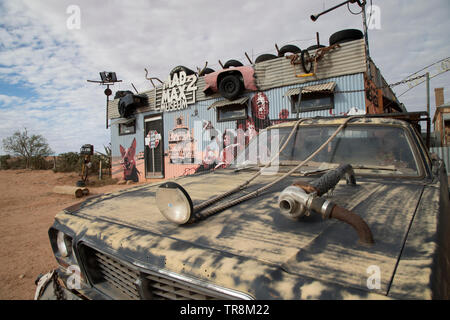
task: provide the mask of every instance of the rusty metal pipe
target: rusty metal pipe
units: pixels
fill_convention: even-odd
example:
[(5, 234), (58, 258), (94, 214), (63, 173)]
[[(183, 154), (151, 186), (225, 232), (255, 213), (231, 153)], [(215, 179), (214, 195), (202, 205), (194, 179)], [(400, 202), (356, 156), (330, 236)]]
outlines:
[[(279, 197), (278, 202), (281, 213), (289, 218), (298, 219), (313, 212), (321, 214), (323, 219), (329, 219), (333, 218), (346, 223), (353, 227), (356, 231), (359, 237), (359, 242), (362, 244), (369, 245), (374, 243), (372, 232), (366, 222), (358, 215), (322, 197), (318, 196), (318, 192), (317, 189), (309, 185), (301, 185), (295, 184), (283, 190)], [(304, 186), (313, 188), (312, 192)]]
[(372, 232), (366, 222), (358, 215), (342, 207), (335, 205), (332, 210), (329, 219), (333, 218), (339, 220), (348, 224), (352, 226), (356, 231), (359, 237), (359, 242), (363, 244), (367, 244), (369, 245), (374, 243)]
[(348, 0), (346, 1), (328, 9), (320, 13), (315, 15), (311, 15), (310, 17), (312, 21), (316, 21), (320, 16), (327, 13), (344, 5), (348, 3), (358, 3), (359, 6), (363, 6), (362, 5), (360, 1), (361, 0)]

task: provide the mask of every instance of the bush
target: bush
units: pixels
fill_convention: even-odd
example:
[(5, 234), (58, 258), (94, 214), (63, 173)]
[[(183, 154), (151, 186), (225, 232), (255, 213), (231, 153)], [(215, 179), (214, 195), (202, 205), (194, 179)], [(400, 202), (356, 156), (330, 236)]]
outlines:
[(39, 156), (34, 156), (36, 157), (31, 157), (30, 162), (30, 166), (32, 169), (41, 170), (47, 170), (53, 168), (53, 161), (51, 160), (49, 161), (44, 158), (45, 157)]
[(10, 155), (2, 155), (4, 156), (0, 156), (0, 169), (5, 170), (5, 169), (9, 169), (10, 168), (9, 164), (7, 160), (9, 160), (11, 158)]
[(3, 156), (6, 157), (1, 160), (1, 169), (14, 169), (12, 170), (20, 169), (27, 169), (25, 168), (40, 170), (47, 170), (53, 168), (53, 161), (48, 161), (43, 157), (38, 156), (36, 157), (30, 157), (28, 161), (22, 157), (10, 158), (12, 157)]
[(8, 160), (12, 157), (9, 155), (2, 155), (4, 156), (0, 156), (0, 169), (4, 170), (9, 169), (10, 169), (10, 164), (9, 166)]
[(28, 168), (40, 170), (47, 170), (53, 168), (53, 161), (47, 161), (44, 157), (40, 156), (30, 157), (28, 162), (22, 157), (18, 157), (12, 158), (8, 155), (0, 156), (0, 168), (4, 170), (5, 169), (23, 169)]
[(16, 157), (8, 160), (9, 168), (12, 169), (22, 169), (26, 168), (26, 160), (22, 158), (18, 157)]
[[(53, 170), (56, 172), (74, 172), (81, 173), (82, 165), (84, 160), (84, 156), (83, 156), (78, 153), (73, 152), (64, 153), (59, 155), (57, 159), (56, 168)], [(100, 166), (100, 161), (102, 161), (102, 168), (106, 169), (108, 164), (104, 160), (103, 156), (95, 154), (90, 158), (91, 162), (91, 166), (88, 170), (88, 175), (92, 176), (93, 175), (98, 175)]]
[(56, 163), (56, 168), (53, 170), (56, 172), (81, 172), (81, 156), (77, 153), (73, 152), (69, 152), (67, 153), (63, 153), (58, 156)]

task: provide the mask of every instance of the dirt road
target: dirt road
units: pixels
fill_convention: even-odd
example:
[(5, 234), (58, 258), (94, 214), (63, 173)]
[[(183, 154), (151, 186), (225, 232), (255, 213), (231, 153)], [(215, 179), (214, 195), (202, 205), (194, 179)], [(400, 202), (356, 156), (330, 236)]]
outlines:
[[(50, 247), (47, 233), (56, 213), (72, 204), (79, 202), (81, 200), (68, 195), (61, 195), (52, 193), (53, 187), (57, 185), (74, 185), (79, 178), (76, 173), (55, 173), (50, 170), (46, 171), (14, 170), (0, 170), (0, 177), (0, 299), (33, 299), (35, 288), (34, 280), (41, 273), (45, 273), (56, 267), (56, 262)], [(131, 187), (135, 185), (118, 185), (114, 184), (95, 188), (89, 187), (91, 194), (107, 193)]]

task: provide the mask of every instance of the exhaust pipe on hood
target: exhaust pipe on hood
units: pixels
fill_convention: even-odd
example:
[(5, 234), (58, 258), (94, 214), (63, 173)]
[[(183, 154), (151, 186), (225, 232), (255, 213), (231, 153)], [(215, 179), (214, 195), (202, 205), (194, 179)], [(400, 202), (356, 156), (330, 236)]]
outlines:
[(329, 172), (321, 177), (308, 184), (297, 183), (284, 189), (279, 196), (278, 203), (281, 213), (286, 216), (293, 219), (298, 219), (304, 216), (309, 216), (311, 212), (315, 212), (321, 214), (323, 219), (329, 219), (334, 218), (346, 223), (353, 227), (356, 231), (359, 237), (359, 242), (363, 244), (373, 244), (374, 242), (372, 233), (366, 222), (360, 216), (321, 197), (325, 193), (334, 187), (345, 174), (348, 183), (355, 184), (355, 179), (351, 165), (343, 165), (338, 168)]
[(282, 214), (290, 218), (297, 219), (305, 216), (309, 216), (311, 212), (316, 212), (322, 215), (323, 219), (337, 219), (350, 225), (355, 229), (359, 237), (359, 242), (362, 244), (373, 244), (374, 242), (372, 233), (366, 222), (361, 217), (350, 211), (337, 205), (330, 201), (326, 200), (314, 193), (309, 194), (304, 190), (297, 186), (290, 186), (283, 190), (279, 197), (278, 203)]

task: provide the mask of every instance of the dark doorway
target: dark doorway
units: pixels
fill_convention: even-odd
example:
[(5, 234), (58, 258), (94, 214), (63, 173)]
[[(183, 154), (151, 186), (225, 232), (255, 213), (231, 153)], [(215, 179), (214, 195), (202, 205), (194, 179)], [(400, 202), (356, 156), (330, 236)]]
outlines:
[(145, 148), (145, 164), (146, 178), (164, 178), (164, 151), (163, 123), (162, 114), (157, 116), (151, 116), (144, 119), (145, 127), (145, 142), (144, 140)]

